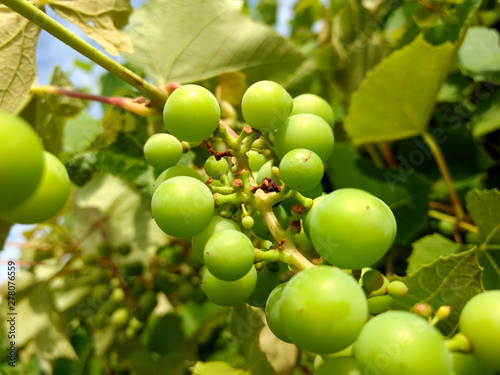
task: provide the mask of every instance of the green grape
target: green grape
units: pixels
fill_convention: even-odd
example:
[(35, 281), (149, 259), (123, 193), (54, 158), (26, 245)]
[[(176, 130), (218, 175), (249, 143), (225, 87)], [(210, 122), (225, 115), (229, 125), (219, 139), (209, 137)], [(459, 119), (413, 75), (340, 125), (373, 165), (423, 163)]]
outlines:
[(42, 178), (44, 167), (44, 163), (43, 146), (37, 134), (30, 125), (21, 118), (14, 115), (4, 110), (0, 110), (0, 216), (2, 211), (12, 209), (26, 200), (35, 192)]
[(380, 296), (376, 296), (368, 298), (368, 310), (371, 315), (376, 315), (386, 311), (389, 310), (394, 300), (394, 298), (388, 295), (382, 295)]
[(271, 292), (268, 297), (265, 308), (265, 312), (267, 323), (270, 329), (276, 337), (285, 342), (291, 343), (290, 339), (289, 339), (284, 330), (282, 317), (281, 314), (282, 294), (285, 287), (287, 283), (283, 283), (277, 285)]
[(327, 266), (316, 266), (302, 271), (297, 274), (288, 282), (282, 294), (280, 311), (284, 330), (288, 338), (299, 347), (305, 350), (320, 354), (332, 353), (342, 350), (353, 343), (368, 317), (368, 309), (365, 294), (354, 278), (338, 268)]
[(229, 165), (225, 158), (221, 158), (218, 162), (214, 156), (210, 156), (206, 161), (204, 165), (205, 171), (207, 175), (214, 179), (219, 180), (222, 175), (229, 173)]
[(210, 222), (204, 230), (192, 238), (191, 242), (192, 248), (192, 252), (196, 255), (197, 259), (203, 262), (204, 258), (204, 249), (207, 242), (214, 234), (224, 230), (239, 230), (238, 225), (234, 221), (216, 215), (212, 217)]
[(319, 185), (324, 172), (323, 162), (317, 154), (310, 150), (298, 148), (288, 152), (284, 156), (279, 163), (280, 177), (288, 188), (302, 192), (309, 191)]
[(162, 183), (153, 194), (152, 201), (152, 212), (155, 220), (159, 227), (167, 234), (175, 237), (184, 238), (193, 236), (199, 233), (209, 225), (214, 213), (214, 200), (210, 189), (204, 184), (195, 178), (184, 176), (178, 176), (170, 179)]
[(467, 302), (460, 313), (459, 324), (459, 330), (468, 337), (472, 346), (472, 353), (479, 361), (492, 368), (496, 371), (500, 371), (500, 357), (499, 353), (500, 343), (500, 290), (492, 290), (475, 295)]
[(137, 301), (136, 309), (134, 312), (135, 318), (141, 322), (145, 322), (146, 320), (157, 305), (157, 300), (156, 291), (150, 290), (141, 294)]
[(384, 284), (384, 276), (379, 271), (370, 269), (363, 273), (362, 278), (362, 282), (364, 289), (371, 292), (371, 291), (375, 291), (381, 288)]
[(190, 142), (199, 142), (210, 137), (218, 127), (221, 114), (220, 108), (216, 98), (210, 91), (200, 86), (190, 84), (179, 87), (170, 95), (166, 102), (163, 113), (163, 117), (166, 128), (171, 134), (180, 140)]
[(2, 217), (13, 223), (28, 224), (43, 222), (52, 218), (63, 208), (69, 196), (70, 190), (70, 180), (65, 167), (57, 157), (45, 151), (43, 154), (44, 158), (43, 174), (40, 182), (33, 194), (27, 199), (12, 209), (5, 211)]
[(261, 270), (258, 273), (256, 286), (252, 295), (248, 298), (246, 302), (251, 305), (257, 307), (265, 307), (267, 299), (274, 288), (280, 283), (284, 273), (288, 271), (288, 266), (282, 262), (268, 262), (262, 266)]
[(313, 199), (313, 204), (310, 210), (306, 212), (303, 216), (302, 224), (302, 228), (306, 236), (309, 240), (311, 239), (310, 234), (310, 229), (311, 227), (310, 222), (314, 212), (316, 211), (320, 201), (324, 199), (326, 196), (325, 194)]
[(300, 253), (310, 260), (314, 258), (317, 258), (315, 250), (311, 243), (307, 237), (304, 230), (302, 228), (301, 232), (295, 235), (295, 244)]
[(122, 288), (114, 288), (112, 292), (110, 297), (112, 301), (120, 302), (124, 300), (125, 298), (125, 294)]
[(183, 176), (191, 177), (197, 179), (205, 184), (205, 180), (198, 172), (191, 168), (179, 165), (177, 165), (165, 170), (159, 174), (155, 182), (154, 189), (155, 192), (159, 185), (164, 182), (174, 177)]
[(335, 115), (332, 108), (328, 102), (322, 98), (316, 95), (312, 94), (303, 94), (298, 96), (293, 99), (293, 109), (290, 115), (303, 114), (312, 114), (316, 115), (320, 117), (324, 120), (333, 128), (335, 121)]
[(277, 156), (281, 159), (285, 154), (294, 149), (298, 148), (302, 148), (310, 150), (316, 153), (325, 164), (333, 151), (334, 141), (334, 135), (332, 130), (328, 123), (318, 116), (310, 114), (298, 114), (290, 117), (286, 125), (279, 129), (276, 133), (274, 143)]
[(158, 170), (163, 171), (177, 164), (181, 158), (183, 153), (183, 147), (177, 138), (169, 134), (164, 133), (160, 133), (152, 136), (147, 140), (144, 146), (144, 155), (147, 163)]
[(126, 243), (125, 243), (123, 244), (122, 244), (117, 247), (117, 251), (120, 255), (124, 256), (128, 255), (131, 251), (132, 249), (130, 244)]
[(204, 270), (202, 278), (202, 287), (209, 300), (221, 306), (234, 306), (243, 303), (252, 293), (256, 285), (257, 279), (257, 273), (255, 267), (251, 267), (247, 274), (238, 280), (232, 281), (225, 281), (218, 279), (214, 276), (206, 269)]
[(111, 255), (113, 248), (110, 242), (108, 241), (103, 241), (105, 242), (101, 242), (97, 247), (97, 251), (100, 257), (108, 257)]
[(323, 188), (321, 184), (320, 182), (318, 185), (309, 190), (300, 193), (304, 196), (311, 199), (314, 199), (321, 196), (323, 193)]
[(310, 238), (315, 248), (327, 262), (341, 268), (358, 269), (369, 266), (380, 260), (393, 243), (396, 235), (396, 223), (393, 213), (385, 203), (376, 197), (362, 190), (350, 188), (345, 188), (334, 191), (321, 200), (317, 207), (312, 210), (307, 216)]
[(465, 243), (470, 244), (480, 244), (480, 238), (478, 233), (470, 232), (471, 231), (466, 231), (465, 236)]
[(142, 262), (138, 260), (137, 260), (125, 264), (120, 267), (121, 272), (124, 278), (127, 277), (137, 276), (141, 275), (144, 269), (144, 266)]
[(249, 238), (241, 232), (236, 230), (224, 230), (213, 235), (207, 242), (204, 249), (204, 263), (212, 275), (221, 280), (226, 281), (234, 281), (246, 275), (255, 262), (255, 253), (253, 245)]
[(124, 307), (121, 307), (114, 311), (112, 315), (111, 316), (111, 321), (116, 327), (120, 328), (124, 328), (127, 324), (129, 320), (129, 312), (128, 308)]
[(406, 284), (401, 281), (397, 280), (393, 280), (395, 281), (391, 281), (387, 287), (387, 291), (390, 296), (394, 298), (403, 298), (407, 293), (409, 289)]
[(246, 229), (251, 229), (254, 225), (254, 219), (250, 216), (243, 216), (241, 220), (241, 225)]
[(440, 332), (426, 320), (412, 313), (404, 311), (388, 311), (374, 317), (365, 325), (354, 344), (354, 357), (363, 374), (368, 373), (382, 373), (386, 375), (420, 375), (424, 374), (441, 375), (449, 375), (451, 371), (451, 355)]
[[(270, 234), (269, 229), (262, 216), (258, 210), (252, 209), (251, 216), (254, 220), (254, 224), (251, 230), (258, 236), (264, 239), (268, 239)], [(290, 219), (285, 209), (280, 205), (272, 208), (275, 215), (283, 229), (287, 229)]]
[(438, 223), (438, 231), (445, 236), (452, 238), (453, 238), (454, 234), (454, 224), (444, 220), (440, 220)]
[(270, 160), (263, 165), (258, 172), (255, 179), (258, 184), (261, 184), (263, 180), (265, 177), (269, 178), (273, 180), (278, 184), (276, 185), (282, 185), (279, 179), (272, 173), (273, 162), (274, 161)]
[(456, 352), (452, 352), (452, 366), (454, 371), (453, 375), (496, 375), (494, 370), (478, 360), (473, 355)]
[(362, 374), (353, 356), (342, 356), (338, 357), (329, 359), (322, 364), (313, 375), (362, 375)]
[(256, 151), (249, 151), (245, 154), (248, 156), (248, 161), (250, 169), (252, 172), (257, 173), (264, 164), (270, 160), (267, 156), (260, 153)]
[(280, 85), (272, 81), (260, 81), (250, 86), (243, 95), (241, 107), (243, 117), (250, 126), (255, 129), (265, 133), (269, 133), (282, 127), (286, 122), (292, 110), (293, 103), (292, 98), (288, 92)]

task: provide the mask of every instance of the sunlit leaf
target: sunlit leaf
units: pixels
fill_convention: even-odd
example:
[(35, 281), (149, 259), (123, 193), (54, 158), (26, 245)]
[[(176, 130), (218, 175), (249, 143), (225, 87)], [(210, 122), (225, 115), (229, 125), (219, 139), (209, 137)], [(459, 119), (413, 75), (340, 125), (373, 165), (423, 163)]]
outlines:
[(458, 244), (439, 234), (435, 233), (434, 234), (425, 236), (412, 244), (413, 250), (408, 259), (407, 275), (413, 273), (419, 270), (424, 265), (430, 264), (438, 258), (457, 253), (462, 248)]
[(126, 54), (129, 61), (141, 68), (160, 86), (172, 81), (184, 83), (197, 81), (216, 76), (225, 72), (240, 71), (259, 79), (283, 79), (299, 65), (304, 57), (292, 44), (281, 37), (270, 27), (257, 23), (242, 15), (237, 2), (226, 0), (207, 0), (202, 2), (194, 0), (187, 0), (180, 2), (165, 0), (151, 0), (134, 13), (131, 20), (130, 36), (134, 44), (135, 54)]
[(7, 109), (15, 113), (19, 113), (29, 101), (31, 86), (36, 78), (36, 66), (35, 62), (36, 46), (40, 29), (39, 27), (22, 16), (12, 11), (0, 3), (0, 108)]
[(132, 11), (129, 0), (49, 0), (47, 2), (54, 11), (62, 17), (75, 24), (88, 36), (93, 39), (98, 43), (109, 53), (113, 55), (118, 55), (119, 51), (126, 52), (132, 52), (133, 48), (129, 37), (118, 31), (127, 24), (129, 16)]

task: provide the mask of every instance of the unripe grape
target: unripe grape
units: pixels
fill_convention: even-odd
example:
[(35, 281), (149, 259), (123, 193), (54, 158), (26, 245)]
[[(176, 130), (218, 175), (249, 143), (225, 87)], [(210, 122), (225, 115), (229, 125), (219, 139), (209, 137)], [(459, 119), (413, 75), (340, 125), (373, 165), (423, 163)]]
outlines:
[(368, 301), (368, 310), (371, 315), (376, 315), (389, 310), (394, 300), (392, 296), (386, 295), (383, 295), (379, 296), (375, 296), (368, 298), (367, 303)]
[(499, 353), (500, 343), (500, 290), (491, 290), (476, 295), (469, 300), (465, 305), (460, 314), (459, 323), (459, 330), (468, 337), (472, 346), (472, 353), (478, 360), (497, 371), (500, 371), (500, 357)]
[(209, 225), (214, 213), (214, 200), (210, 189), (203, 183), (191, 177), (179, 176), (170, 179), (161, 184), (154, 193), (152, 199), (152, 212), (155, 220), (159, 227), (166, 233), (172, 236), (182, 238), (190, 237), (199, 233)]
[[(354, 278), (338, 268), (327, 266), (315, 266), (301, 271), (288, 281), (281, 297), (281, 305), (280, 310), (284, 331), (289, 339), (301, 348), (308, 351), (321, 354), (332, 353), (342, 350), (353, 343), (368, 317), (368, 309), (365, 294)], [(307, 329), (303, 328), (307, 322)]]
[(122, 301), (125, 299), (125, 295), (124, 291), (120, 288), (114, 288), (111, 294), (111, 300), (118, 302)]
[(288, 271), (288, 266), (282, 262), (269, 262), (264, 264), (258, 273), (256, 286), (252, 295), (248, 298), (246, 302), (251, 305), (257, 307), (265, 307), (269, 296), (273, 289), (280, 283), (284, 273)]
[(290, 117), (286, 125), (280, 128), (276, 133), (274, 144), (276, 153), (279, 158), (283, 158), (286, 153), (297, 148), (302, 148), (310, 150), (316, 153), (325, 164), (333, 151), (334, 141), (334, 134), (329, 124), (320, 117), (312, 114), (297, 114)]
[(360, 189), (344, 188), (332, 192), (320, 201), (317, 207), (313, 207), (305, 219), (306, 235), (308, 225), (310, 232), (310, 239), (318, 253), (329, 263), (341, 268), (358, 269), (369, 266), (381, 259), (391, 246), (396, 236), (396, 221), (391, 209), (380, 199)]
[(3, 212), (14, 208), (29, 198), (35, 192), (42, 178), (44, 167), (44, 162), (43, 147), (38, 135), (29, 124), (22, 119), (4, 110), (0, 110), (0, 217)]
[(214, 234), (224, 230), (239, 230), (238, 225), (233, 221), (216, 215), (212, 217), (210, 222), (204, 230), (192, 238), (191, 243), (192, 247), (192, 251), (200, 262), (204, 262), (204, 249), (207, 242)]
[(166, 128), (170, 133), (181, 141), (196, 142), (202, 141), (210, 137), (218, 127), (221, 114), (220, 108), (216, 98), (209, 90), (197, 85), (183, 85), (175, 90), (169, 97), (166, 102), (163, 113), (163, 117)]
[(221, 280), (226, 281), (234, 281), (245, 276), (253, 265), (255, 258), (255, 254), (253, 245), (249, 238), (239, 231), (233, 230), (225, 230), (214, 234), (207, 242), (204, 248), (204, 263), (212, 275)]
[(197, 179), (205, 184), (205, 180), (198, 172), (191, 168), (179, 165), (177, 165), (165, 170), (159, 174), (155, 182), (154, 187), (155, 192), (159, 185), (164, 182), (174, 177), (183, 176), (191, 177)]
[(301, 114), (303, 113), (316, 115), (322, 118), (333, 128), (335, 121), (335, 115), (332, 108), (328, 102), (322, 98), (316, 95), (312, 94), (303, 94), (298, 96), (293, 99), (293, 109), (291, 115)]
[(474, 355), (470, 354), (466, 354), (458, 352), (453, 352), (452, 355), (453, 367), (454, 375), (495, 375), (495, 371), (490, 367), (478, 360)]
[(111, 316), (111, 322), (116, 326), (119, 328), (123, 328), (128, 325), (127, 324), (129, 319), (129, 310), (125, 307), (121, 307), (114, 311), (112, 315)]
[(318, 186), (323, 176), (324, 170), (323, 162), (317, 154), (310, 150), (298, 148), (290, 151), (284, 155), (280, 162), (279, 168), (280, 172), (280, 176), (286, 186), (293, 190), (296, 190), (300, 192), (308, 191)]
[(13, 223), (28, 224), (43, 222), (50, 219), (62, 210), (69, 196), (70, 190), (70, 180), (65, 167), (57, 157), (45, 151), (43, 155), (44, 157), (43, 174), (41, 180), (36, 189), (29, 197), (20, 204), (9, 210), (1, 214), (3, 218)]
[(147, 140), (144, 146), (144, 156), (149, 165), (161, 171), (168, 169), (178, 163), (182, 156), (183, 152), (183, 147), (177, 138), (169, 134), (164, 133), (160, 133), (152, 136)]
[(379, 289), (383, 286), (384, 282), (384, 277), (379, 271), (375, 270), (369, 270), (364, 273), (363, 272), (362, 280), (364, 289), (371, 292), (371, 291), (375, 291)]
[(387, 285), (387, 290), (389, 295), (394, 298), (403, 298), (407, 293), (409, 289), (406, 285), (406, 284), (401, 281), (397, 280), (390, 282), (388, 286)]
[(97, 251), (100, 257), (108, 257), (111, 255), (113, 248), (110, 242), (108, 241), (104, 241), (99, 244), (97, 248)]
[[(254, 224), (252, 230), (256, 235), (266, 240), (270, 234), (269, 229), (265, 221), (260, 213), (257, 209), (252, 209), (251, 216), (254, 220)], [(287, 228), (290, 219), (284, 208), (280, 205), (272, 208), (275, 215), (283, 229)]]
[(289, 343), (291, 342), (284, 330), (282, 317), (281, 314), (281, 305), (282, 301), (281, 299), (283, 290), (287, 284), (283, 283), (277, 285), (270, 293), (266, 303), (265, 312), (268, 326), (275, 336), (281, 340)]
[(341, 356), (339, 357), (329, 359), (322, 364), (314, 374), (315, 375), (362, 375), (361, 371), (358, 366), (353, 356)]
[(157, 302), (157, 297), (155, 291), (149, 290), (141, 295), (138, 300), (135, 312), (135, 317), (141, 322), (145, 322), (148, 317), (156, 306)]
[(244, 216), (243, 218), (242, 216), (241, 225), (246, 229), (251, 229), (254, 225), (254, 219), (250, 216)]
[(280, 85), (272, 81), (260, 81), (250, 86), (243, 95), (241, 107), (243, 117), (250, 126), (255, 129), (265, 133), (269, 133), (282, 127), (286, 122), (292, 110), (293, 104), (290, 94)]
[(125, 256), (129, 254), (130, 253), (132, 249), (130, 244), (126, 243), (122, 244), (117, 247), (117, 252), (121, 255)]
[(255, 267), (251, 267), (248, 273), (240, 279), (233, 281), (225, 281), (218, 279), (214, 276), (206, 269), (204, 270), (202, 280), (202, 287), (209, 300), (221, 306), (234, 306), (245, 302), (252, 293), (255, 288), (257, 280), (257, 273)]
[(382, 373), (386, 375), (418, 375), (422, 374), (443, 375), (449, 375), (451, 371), (451, 355), (440, 332), (426, 320), (414, 314), (404, 311), (388, 311), (373, 317), (362, 329), (354, 345), (354, 357), (363, 374), (374, 373)]
[(221, 158), (220, 160), (216, 160), (215, 156), (210, 156), (206, 161), (204, 165), (205, 171), (207, 175), (217, 180), (223, 175), (229, 173), (229, 165), (225, 158)]

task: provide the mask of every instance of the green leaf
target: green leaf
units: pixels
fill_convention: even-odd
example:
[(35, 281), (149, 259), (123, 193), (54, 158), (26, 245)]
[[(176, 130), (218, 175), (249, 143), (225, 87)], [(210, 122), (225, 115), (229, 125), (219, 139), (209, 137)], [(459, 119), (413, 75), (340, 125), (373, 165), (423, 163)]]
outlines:
[(498, 31), (492, 28), (482, 27), (470, 27), (466, 34), (463, 43), (458, 52), (457, 59), (457, 63), (464, 75), (468, 75), (477, 81), (487, 81), (500, 83), (500, 35)]
[(128, 23), (128, 19), (132, 9), (128, 0), (49, 0), (47, 2), (50, 6), (58, 15), (75, 24), (88, 36), (93, 39), (103, 47), (109, 54), (118, 56), (119, 51), (126, 52), (132, 52), (133, 48), (129, 37), (118, 31)]
[(416, 304), (420, 302), (428, 303), (435, 311), (441, 306), (451, 306), (451, 312), (449, 317), (439, 322), (437, 326), (445, 336), (450, 336), (457, 331), (460, 312), (470, 298), (484, 290), (481, 283), (482, 269), (477, 260), (477, 249), (473, 249), (457, 254), (453, 254), (446, 257), (441, 257), (431, 264), (424, 266), (416, 272), (405, 277), (395, 277), (394, 279), (403, 281), (409, 288), (408, 294), (404, 298), (394, 300), (392, 308), (403, 310), (409, 310)]
[(196, 362), (195, 366), (191, 370), (193, 375), (250, 375), (250, 372), (239, 369), (235, 369), (225, 362)]
[(259, 309), (250, 306), (246, 304), (241, 304), (233, 308), (229, 323), (229, 327), (234, 338), (240, 345), (247, 359), (249, 369), (252, 375), (275, 375), (276, 373), (259, 344), (259, 335), (265, 324), (263, 320), (263, 312)]
[[(74, 350), (67, 337), (65, 322), (63, 322), (53, 302), (53, 297), (49, 289), (46, 284), (42, 283), (32, 283), (29, 288), (21, 292), (16, 293), (16, 300), (15, 311), (18, 314), (15, 316), (17, 329), (16, 332), (16, 343), (17, 347), (22, 347), (31, 342), (35, 343), (42, 358), (47, 361), (52, 361), (59, 357), (64, 357), (70, 359), (76, 359), (78, 358)], [(6, 312), (7, 304), (3, 304), (2, 309), (2, 315), (7, 317)], [(3, 325), (8, 324), (5, 318)]]
[[(73, 208), (74, 214), (73, 234), (78, 238), (86, 233), (93, 224), (92, 218), (88, 215), (92, 210), (96, 210), (96, 216), (102, 218), (105, 231), (109, 240), (114, 247), (124, 243), (129, 243), (140, 259), (144, 260), (144, 254), (153, 254), (159, 246), (165, 245), (168, 241), (168, 237), (158, 227), (152, 218), (150, 197), (141, 195), (119, 178), (109, 175), (101, 175), (94, 178), (82, 188), (75, 191)], [(81, 245), (86, 251), (95, 252), (98, 245), (102, 240), (98, 231), (94, 231)], [(129, 256), (128, 261), (132, 260)]]
[(98, 135), (102, 133), (102, 128), (100, 122), (93, 117), (87, 110), (84, 110), (75, 118), (68, 119), (64, 128), (63, 143), (65, 151), (71, 153), (78, 153), (86, 151)]
[(350, 108), (344, 123), (347, 133), (355, 144), (397, 140), (421, 134), (426, 128), (433, 110), (435, 101), (440, 88), (447, 76), (450, 65), (453, 62), (455, 47), (448, 42), (438, 46), (432, 46), (425, 41), (421, 34), (413, 42), (394, 52), (371, 71), (367, 75), (357, 91), (352, 96)]
[[(67, 119), (76, 115), (85, 107), (81, 99), (64, 96), (60, 96), (45, 94), (33, 96), (31, 101), (21, 114), (37, 131), (41, 137), (46, 150), (58, 156), (62, 152), (64, 127)], [(54, 70), (51, 81), (51, 85), (71, 90), (73, 88), (71, 83), (63, 71), (58, 66)]]
[(466, 206), (469, 213), (475, 223), (479, 228), (479, 234), (482, 244), (486, 241), (490, 245), (496, 245), (500, 244), (500, 191), (496, 189), (484, 190), (483, 191), (475, 190), (468, 193), (466, 197)]
[(369, 192), (382, 200), (390, 206), (396, 218), (398, 230), (395, 244), (407, 245), (426, 226), (430, 190), (430, 184), (425, 177), (414, 171), (406, 171), (398, 169), (379, 169), (371, 162), (357, 157), (349, 146), (337, 144), (334, 148), (332, 155), (328, 161), (327, 174), (334, 188), (359, 188)]
[(490, 96), (479, 103), (478, 108), (471, 120), (472, 130), (473, 136), (477, 138), (481, 137), (500, 129), (500, 92), (495, 92)]
[(440, 257), (445, 257), (449, 255), (454, 254), (460, 251), (461, 246), (447, 238), (435, 232), (434, 234), (425, 236), (412, 244), (413, 249), (411, 254), (408, 259), (407, 275), (413, 273), (419, 270), (423, 266), (431, 263)]
[(22, 16), (12, 11), (4, 5), (0, 4), (1, 23), (0, 24), (0, 107), (18, 113), (23, 109), (30, 99), (30, 93), (31, 87), (36, 78), (36, 64), (34, 64), (38, 37), (40, 31), (39, 27)]
[(255, 22), (241, 14), (239, 4), (229, 0), (187, 0), (180, 2), (165, 0), (151, 0), (133, 14), (129, 34), (134, 44), (135, 54), (125, 54), (128, 60), (142, 69), (160, 86), (173, 81), (182, 83), (198, 81), (219, 75), (224, 72), (241, 71), (253, 78), (283, 80), (301, 63), (304, 57), (291, 43), (285, 40), (269, 27)]

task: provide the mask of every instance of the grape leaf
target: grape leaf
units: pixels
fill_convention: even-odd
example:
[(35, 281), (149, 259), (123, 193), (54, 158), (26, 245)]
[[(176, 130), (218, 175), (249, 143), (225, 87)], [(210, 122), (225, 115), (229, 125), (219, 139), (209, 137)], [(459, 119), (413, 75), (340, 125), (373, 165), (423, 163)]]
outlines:
[(213, 374), (222, 375), (250, 375), (250, 372), (239, 369), (236, 369), (230, 366), (228, 363), (219, 361), (215, 362), (197, 362), (191, 369), (193, 375), (215, 375)]
[(466, 34), (463, 42), (458, 52), (457, 59), (457, 63), (463, 74), (469, 76), (477, 81), (488, 81), (496, 83), (500, 83), (500, 35), (498, 31), (494, 29), (485, 27), (470, 27)]
[(356, 157), (350, 146), (342, 145), (336, 145), (328, 162), (327, 174), (334, 188), (359, 188), (369, 192), (381, 199), (391, 207), (396, 218), (398, 228), (395, 243), (405, 245), (411, 241), (426, 225), (429, 202), (430, 184), (425, 177), (414, 171), (401, 171), (397, 169), (379, 169), (372, 162)]
[(346, 131), (355, 144), (397, 140), (421, 134), (426, 128), (434, 107), (435, 100), (442, 84), (446, 78), (454, 56), (455, 47), (448, 42), (438, 46), (432, 46), (425, 41), (421, 34), (413, 42), (394, 52), (371, 71), (367, 75), (356, 92), (352, 95), (350, 108), (344, 123)]
[(123, 28), (127, 24), (132, 8), (128, 0), (48, 0), (47, 2), (50, 6), (58, 15), (75, 24), (88, 36), (98, 42), (109, 54), (117, 56), (119, 51), (128, 52), (134, 51), (129, 37), (120, 32), (119, 29)]
[[(16, 304), (15, 308), (18, 313), (16, 317), (16, 326), (23, 328), (16, 331), (16, 346), (23, 347), (27, 345), (31, 342), (35, 342), (40, 356), (47, 361), (52, 361), (58, 357), (65, 357), (71, 359), (76, 359), (78, 358), (67, 336), (64, 323), (58, 313), (53, 302), (53, 297), (45, 282), (39, 282), (33, 281), (28, 288), (22, 291), (16, 291)], [(2, 304), (2, 315), (6, 317), (7, 304)], [(8, 324), (7, 319), (3, 320), (2, 324)]]
[(409, 310), (416, 304), (420, 302), (426, 302), (435, 310), (441, 306), (451, 306), (451, 312), (449, 317), (439, 322), (437, 326), (445, 336), (450, 336), (457, 331), (460, 312), (467, 301), (473, 296), (484, 291), (481, 283), (482, 269), (477, 260), (477, 250), (474, 248), (458, 254), (453, 254), (446, 257), (441, 257), (432, 263), (424, 266), (416, 272), (405, 277), (395, 277), (394, 279), (403, 281), (409, 288), (408, 294), (404, 298), (394, 300), (392, 307), (401, 310)]
[[(97, 210), (95, 217), (104, 219), (103, 224), (110, 242), (115, 246), (125, 243), (130, 243), (134, 251), (137, 250), (137, 255), (144, 259), (144, 253), (152, 254), (159, 247), (168, 242), (168, 237), (157, 226), (152, 217), (150, 209), (150, 198), (139, 194), (122, 180), (110, 175), (98, 175), (82, 188), (75, 192), (73, 205), (74, 215), (73, 232), (78, 238), (88, 231), (88, 228), (92, 226), (92, 218), (89, 214), (89, 210)], [(102, 240), (95, 230), (82, 244), (82, 248), (89, 252), (95, 252), (98, 245)]]
[[(62, 152), (64, 127), (67, 119), (76, 115), (85, 107), (81, 99), (64, 96), (60, 96), (44, 94), (33, 96), (30, 102), (20, 115), (24, 118), (35, 128), (42, 139), (45, 149), (53, 154), (58, 155)], [(73, 88), (71, 83), (63, 71), (58, 66), (54, 70), (51, 81), (51, 85), (71, 90)]]
[(441, 256), (446, 256), (457, 253), (461, 249), (460, 245), (437, 233), (425, 236), (412, 244), (413, 249), (411, 254), (408, 258), (408, 263), (407, 274), (413, 273), (419, 270), (422, 265), (426, 265), (431, 263)]
[(265, 324), (263, 318), (263, 312), (259, 309), (250, 306), (246, 304), (241, 304), (233, 308), (229, 324), (230, 329), (234, 339), (239, 343), (246, 357), (251, 374), (260, 375), (276, 375), (275, 371), (267, 358), (266, 354), (261, 350), (259, 342), (259, 335)]
[(478, 108), (471, 119), (472, 133), (474, 137), (479, 138), (499, 129), (500, 127), (500, 92), (494, 92), (492, 95), (485, 98), (479, 103)]
[(500, 191), (496, 189), (491, 190), (482, 190), (484, 191), (475, 190), (468, 193), (466, 197), (466, 205), (469, 213), (476, 224), (479, 228), (479, 234), (482, 244), (487, 240), (489, 245), (496, 245), (500, 244)]
[(7, 109), (14, 113), (18, 113), (23, 109), (30, 99), (30, 95), (31, 86), (36, 78), (36, 64), (34, 63), (36, 54), (36, 46), (40, 29), (39, 27), (22, 16), (12, 11), (4, 5), (0, 4), (0, 108)]
[(127, 33), (133, 41), (135, 54), (125, 54), (128, 60), (145, 71), (159, 85), (174, 81), (182, 83), (198, 81), (218, 75), (225, 72), (241, 71), (254, 78), (282, 80), (299, 65), (304, 58), (297, 48), (280, 36), (271, 28), (253, 21), (241, 14), (238, 3), (228, 0), (206, 0), (202, 2), (194, 0), (187, 0), (180, 2), (165, 0), (151, 0), (132, 15), (130, 30)]

